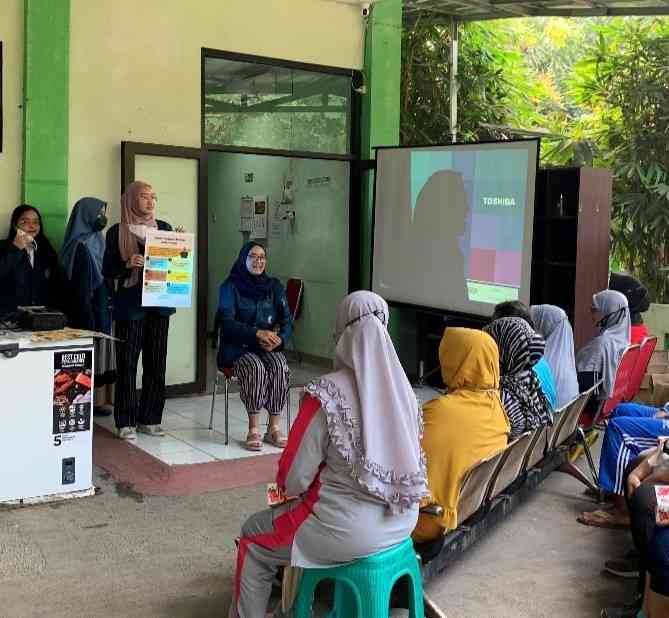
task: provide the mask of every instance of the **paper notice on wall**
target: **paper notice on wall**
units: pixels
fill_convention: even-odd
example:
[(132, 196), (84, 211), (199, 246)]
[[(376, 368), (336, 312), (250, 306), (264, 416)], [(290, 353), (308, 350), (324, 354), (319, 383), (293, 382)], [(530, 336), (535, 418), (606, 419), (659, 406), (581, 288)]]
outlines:
[(250, 234), (250, 239), (263, 239), (267, 238), (267, 224), (269, 205), (269, 200), (268, 196), (257, 196), (253, 198), (253, 217), (252, 228)]
[(252, 232), (254, 208), (253, 198), (249, 196), (242, 196), (240, 203), (240, 232)]
[(281, 239), (283, 236), (284, 223), (283, 218), (285, 210), (283, 206), (277, 203), (271, 209), (271, 216), (269, 237), (273, 239)]
[(194, 261), (194, 234), (151, 230), (147, 233), (145, 247), (145, 264), (143, 273), (142, 306), (147, 307), (163, 307), (186, 308), (191, 306), (192, 300)]

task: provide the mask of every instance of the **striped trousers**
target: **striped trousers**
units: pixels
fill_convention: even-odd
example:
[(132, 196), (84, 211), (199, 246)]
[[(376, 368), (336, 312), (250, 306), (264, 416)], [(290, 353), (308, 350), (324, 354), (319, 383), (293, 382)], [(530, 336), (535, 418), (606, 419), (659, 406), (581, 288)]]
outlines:
[(599, 483), (602, 490), (618, 495), (624, 495), (625, 487), (625, 471), (630, 461), (637, 457), (642, 451), (657, 446), (657, 436), (669, 436), (669, 422), (665, 419), (656, 419), (657, 408), (631, 403), (618, 405), (610, 417), (605, 431), (600, 459)]
[[(116, 342), (117, 379), (115, 387), (114, 415), (117, 428), (134, 427), (138, 424), (153, 425), (161, 423), (165, 400), (165, 381), (169, 317), (159, 315), (149, 312), (143, 320), (115, 321), (115, 335), (120, 341)], [(142, 383), (141, 398), (137, 394), (136, 379), (139, 356), (142, 352)]]
[(235, 362), (233, 368), (240, 384), (240, 396), (249, 414), (257, 414), (263, 409), (267, 410), (270, 415), (281, 415), (287, 400), (290, 372), (285, 356), (280, 352), (263, 352), (259, 353), (246, 353)]

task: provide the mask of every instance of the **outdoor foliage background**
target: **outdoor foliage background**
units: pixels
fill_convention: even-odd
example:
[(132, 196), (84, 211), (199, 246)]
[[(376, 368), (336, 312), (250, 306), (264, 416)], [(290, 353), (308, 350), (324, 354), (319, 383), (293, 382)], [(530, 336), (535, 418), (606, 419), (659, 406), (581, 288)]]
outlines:
[[(585, 19), (531, 18), (467, 24), (461, 27), (459, 74), (459, 141), (512, 137), (517, 129), (539, 130), (547, 135), (542, 140), (542, 165), (592, 165), (610, 168), (614, 175), (614, 201), (612, 215), (612, 263), (642, 278), (658, 302), (669, 302), (668, 273), (662, 269), (669, 264), (669, 81), (669, 22), (662, 18), (589, 18)], [(449, 69), (450, 37), (448, 28), (421, 20), (404, 32), (403, 43), (401, 139), (403, 144), (433, 144), (449, 142)]]

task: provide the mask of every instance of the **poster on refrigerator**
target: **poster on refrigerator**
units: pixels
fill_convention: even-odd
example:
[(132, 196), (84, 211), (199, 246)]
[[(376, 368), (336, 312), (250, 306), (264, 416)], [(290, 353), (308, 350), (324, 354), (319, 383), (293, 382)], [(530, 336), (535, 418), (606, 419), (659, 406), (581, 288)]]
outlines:
[(191, 307), (192, 299), (194, 263), (194, 234), (156, 230), (149, 230), (146, 235), (143, 277), (142, 300), (142, 307), (160, 307), (183, 308)]
[(91, 427), (93, 358), (93, 350), (69, 350), (54, 352), (53, 403), (53, 434), (72, 433), (76, 432), (89, 431)]

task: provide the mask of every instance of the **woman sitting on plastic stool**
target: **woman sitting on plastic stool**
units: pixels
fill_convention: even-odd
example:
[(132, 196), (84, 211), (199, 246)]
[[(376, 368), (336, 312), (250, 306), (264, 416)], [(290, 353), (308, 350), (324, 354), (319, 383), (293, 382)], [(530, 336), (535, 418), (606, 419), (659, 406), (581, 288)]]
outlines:
[(425, 463), (420, 447), (421, 413), (415, 395), (401, 366), (387, 329), (388, 307), (384, 300), (370, 292), (359, 291), (347, 296), (337, 310), (335, 371), (307, 384), (298, 416), (279, 464), (277, 483), (285, 495), (300, 497), (281, 506), (252, 515), (243, 526), (239, 545), (234, 594), (229, 617), (256, 618), (265, 616), (274, 576), (279, 567), (289, 565), (306, 568), (327, 567), (350, 562), (390, 548), (407, 539), (417, 522), (419, 501), (427, 495)]
[[(240, 383), (240, 394), (249, 416), (249, 429), (246, 441), (247, 450), (261, 451), (263, 441), (280, 448), (286, 447), (286, 440), (279, 427), (279, 420), (287, 401), (290, 373), (286, 359), (281, 350), (292, 333), (292, 321), (284, 289), (278, 279), (269, 277), (266, 273), (266, 254), (262, 245), (249, 241), (242, 248), (229, 276), (221, 286), (218, 312), (221, 326), (218, 359), (218, 368), (232, 368)], [(264, 408), (269, 414), (269, 427), (264, 439), (259, 429), (260, 413)]]

